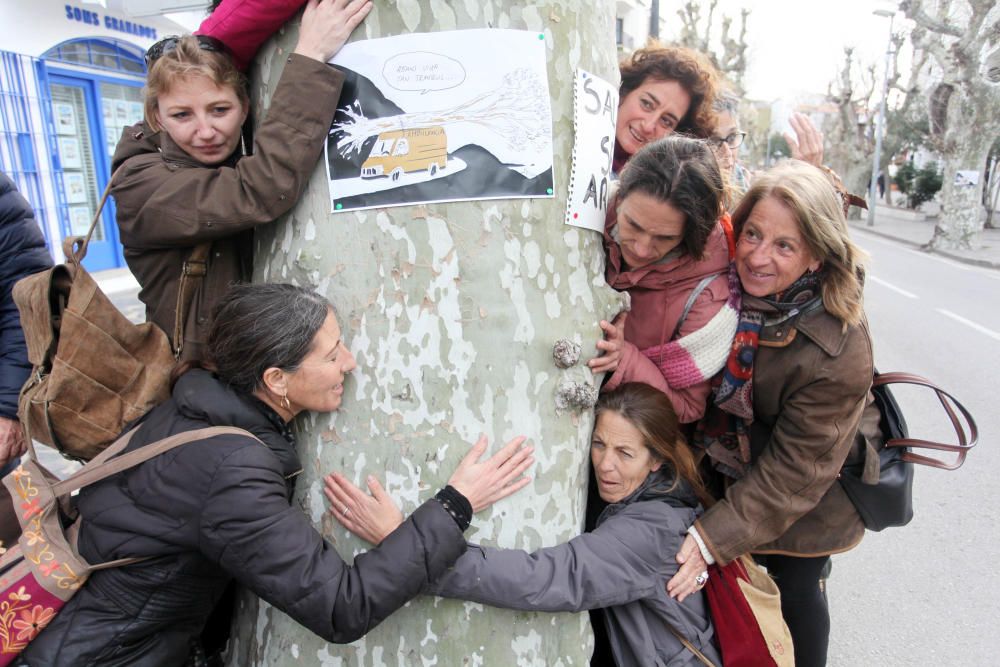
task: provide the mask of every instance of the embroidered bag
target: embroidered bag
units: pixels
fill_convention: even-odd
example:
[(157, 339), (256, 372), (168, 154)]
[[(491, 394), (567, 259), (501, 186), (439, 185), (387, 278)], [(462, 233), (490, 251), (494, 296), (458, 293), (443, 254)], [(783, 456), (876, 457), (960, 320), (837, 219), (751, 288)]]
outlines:
[(77, 490), (146, 461), (170, 449), (193, 441), (226, 434), (253, 436), (242, 429), (227, 427), (211, 427), (177, 434), (113, 458), (127, 447), (137, 427), (121, 437), (73, 475), (61, 481), (38, 462), (29, 436), (30, 458), (24, 457), (20, 466), (3, 479), (12, 496), (23, 532), (17, 543), (0, 556), (0, 667), (8, 666), (45, 627), (94, 571), (136, 563), (144, 558), (125, 558), (98, 564), (86, 563), (77, 550), (77, 538), (81, 520), (70, 496)]
[[(875, 372), (872, 388), (873, 397), (880, 414), (880, 428), (886, 442), (877, 451), (869, 442), (865, 452), (865, 459), (859, 464), (844, 467), (838, 477), (839, 482), (861, 516), (867, 529), (877, 531), (890, 527), (906, 525), (913, 517), (912, 487), (915, 463), (952, 471), (963, 465), (967, 452), (978, 442), (978, 428), (970, 412), (950, 394), (923, 377), (906, 373), (881, 373)], [(904, 416), (888, 385), (901, 383), (922, 386), (932, 389), (941, 403), (957, 435), (958, 444), (949, 444), (910, 438)], [(953, 463), (931, 457), (913, 453), (914, 447), (957, 453)], [(964, 419), (968, 433), (959, 418), (960, 413)]]
[(110, 182), (86, 237), (67, 237), (62, 244), (67, 262), (17, 281), (12, 294), (18, 307), (32, 371), (19, 396), (18, 417), (22, 424), (29, 425), (37, 440), (58, 449), (67, 458), (85, 461), (96, 455), (122, 432), (125, 426), (168, 397), (169, 376), (183, 344), (183, 316), (205, 271), (210, 243), (197, 246), (183, 266), (177, 301), (177, 323), (173, 351), (165, 333), (153, 323), (133, 324), (113, 304), (83, 266), (88, 244), (110, 191)]

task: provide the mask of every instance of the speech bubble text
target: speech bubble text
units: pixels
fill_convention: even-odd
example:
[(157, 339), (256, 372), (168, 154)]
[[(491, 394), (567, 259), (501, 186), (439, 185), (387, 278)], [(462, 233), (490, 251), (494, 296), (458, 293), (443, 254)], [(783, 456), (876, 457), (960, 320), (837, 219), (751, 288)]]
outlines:
[(414, 51), (394, 55), (386, 61), (383, 70), (383, 75), (389, 86), (398, 90), (425, 94), (430, 91), (441, 91), (457, 87), (465, 81), (466, 75), (465, 69), (459, 61), (441, 54), (422, 51)]

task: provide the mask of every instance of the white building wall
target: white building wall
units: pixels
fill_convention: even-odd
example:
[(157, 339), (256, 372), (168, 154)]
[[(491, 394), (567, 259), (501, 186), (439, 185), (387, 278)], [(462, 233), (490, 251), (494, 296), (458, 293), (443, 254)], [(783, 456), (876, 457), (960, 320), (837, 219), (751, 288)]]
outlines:
[(39, 57), (46, 51), (66, 40), (98, 37), (119, 39), (134, 44), (144, 50), (164, 36), (186, 32), (183, 26), (163, 17), (132, 18), (122, 10), (107, 9), (97, 2), (66, 2), (62, 0), (0, 0), (0, 15), (4, 16), (0, 24), (0, 45), (3, 50)]

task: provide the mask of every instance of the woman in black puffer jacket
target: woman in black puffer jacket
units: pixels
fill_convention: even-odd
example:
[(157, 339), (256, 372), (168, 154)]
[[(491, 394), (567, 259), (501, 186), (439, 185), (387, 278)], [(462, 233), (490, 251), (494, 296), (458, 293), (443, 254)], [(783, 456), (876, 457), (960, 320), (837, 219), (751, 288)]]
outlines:
[(467, 547), (462, 534), (475, 512), (526, 485), (527, 479), (517, 480), (533, 459), (518, 437), (488, 460), (477, 464), (486, 447), (485, 437), (467, 455), (442, 491), (423, 504), (376, 548), (357, 556), (349, 566), (290, 500), (292, 481), (302, 469), (289, 423), (298, 412), (338, 410), (344, 390), (344, 379), (356, 367), (328, 301), (314, 293), (289, 285), (245, 285), (234, 287), (222, 302), (208, 340), (213, 369), (191, 369), (178, 378), (169, 400), (148, 414), (126, 452), (172, 435), (209, 426), (236, 426), (257, 437), (226, 435), (189, 443), (82, 490), (78, 501), (82, 524), (79, 551), (91, 564), (135, 556), (149, 560), (96, 573), (19, 657), (23, 665), (164, 666), (185, 664), (216, 601), (233, 578), (326, 640), (343, 644), (358, 639), (414, 596), (455, 561)]

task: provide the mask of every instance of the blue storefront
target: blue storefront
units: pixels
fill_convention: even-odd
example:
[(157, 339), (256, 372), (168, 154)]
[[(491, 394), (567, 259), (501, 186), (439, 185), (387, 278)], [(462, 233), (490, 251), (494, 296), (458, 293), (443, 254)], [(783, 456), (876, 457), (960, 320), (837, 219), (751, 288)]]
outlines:
[[(86, 233), (110, 177), (111, 155), (124, 127), (141, 120), (145, 49), (164, 35), (183, 33), (184, 28), (162, 17), (133, 18), (98, 4), (66, 3), (53, 0), (0, 0), (5, 19), (0, 28), (0, 131), (0, 169), (12, 177), (36, 210), (36, 216), (56, 260), (61, 259), (62, 238)], [(86, 265), (91, 271), (125, 266), (114, 220), (113, 201), (109, 199), (90, 245)]]

